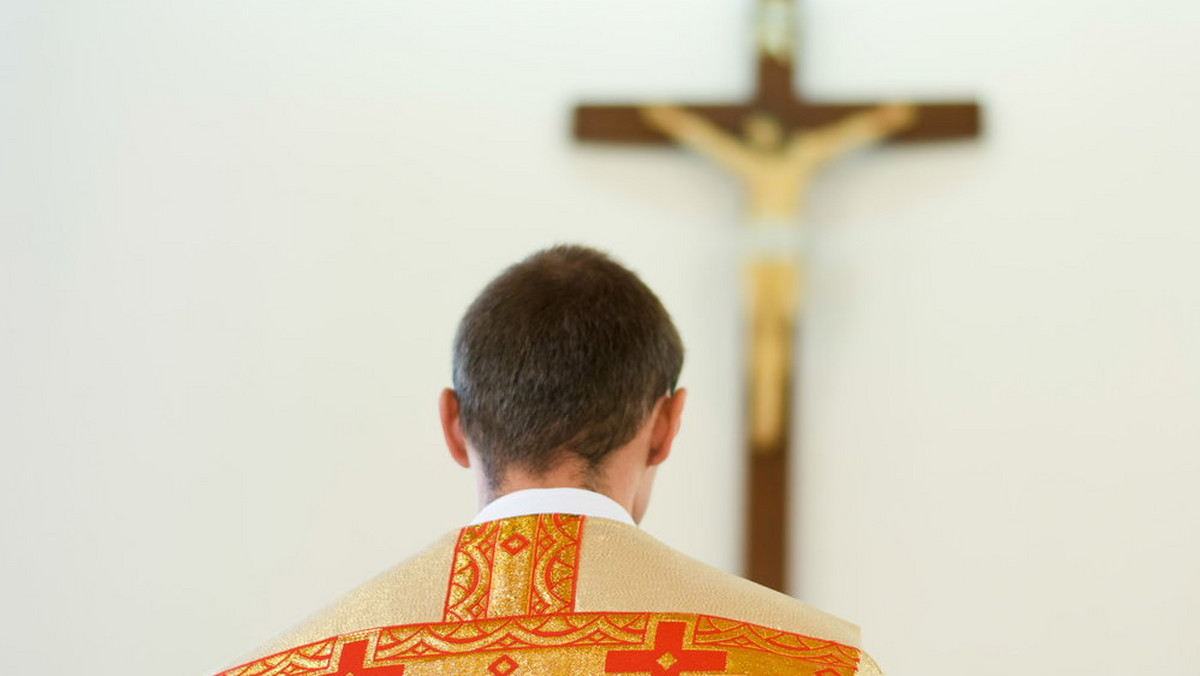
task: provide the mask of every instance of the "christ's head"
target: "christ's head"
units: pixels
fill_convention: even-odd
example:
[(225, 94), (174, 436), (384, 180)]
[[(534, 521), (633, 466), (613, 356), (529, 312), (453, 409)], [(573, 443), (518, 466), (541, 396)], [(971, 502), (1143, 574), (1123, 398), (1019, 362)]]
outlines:
[(597, 250), (576, 246), (560, 246), (538, 252), (504, 271), (475, 298), (458, 327), (453, 350), (453, 389), (443, 392), (441, 405), (444, 430), (452, 457), (477, 471), (482, 502), (525, 487), (580, 487), (608, 494), (639, 519), (649, 496), (655, 466), (665, 458), (677, 429), (685, 393), (675, 389), (683, 361), (683, 346), (672, 320), (654, 293), (633, 273)]
[(743, 122), (743, 134), (748, 145), (755, 150), (763, 152), (775, 152), (781, 149), (785, 139), (783, 126), (775, 115), (764, 111), (756, 111), (748, 115)]

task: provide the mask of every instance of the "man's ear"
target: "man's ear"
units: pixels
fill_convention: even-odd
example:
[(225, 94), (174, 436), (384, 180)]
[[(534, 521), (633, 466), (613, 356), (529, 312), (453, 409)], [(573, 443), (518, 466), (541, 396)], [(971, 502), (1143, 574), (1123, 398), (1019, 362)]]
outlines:
[(446, 388), (441, 392), (438, 403), (442, 428), (446, 445), (453, 460), (464, 468), (470, 467), (470, 460), (466, 440), (461, 427), (457, 397), (454, 389)]
[(647, 465), (654, 466), (659, 464), (666, 460), (670, 453), (672, 445), (680, 429), (682, 412), (686, 401), (687, 391), (683, 388), (678, 388), (674, 394), (664, 396), (657, 406), (650, 447), (650, 452), (647, 458)]

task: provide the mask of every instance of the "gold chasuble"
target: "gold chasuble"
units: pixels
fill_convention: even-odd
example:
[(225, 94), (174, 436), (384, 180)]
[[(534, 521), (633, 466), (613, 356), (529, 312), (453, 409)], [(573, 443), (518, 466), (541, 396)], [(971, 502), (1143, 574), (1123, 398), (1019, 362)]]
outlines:
[(825, 676), (878, 675), (878, 668), (858, 646), (858, 628), (795, 600), (686, 557), (633, 526), (609, 519), (561, 514), (539, 514), (487, 521), (447, 535), (422, 553), (365, 584), (267, 648), (247, 664), (223, 672), (221, 676), (503, 676), (639, 674), (662, 676), (719, 674)]

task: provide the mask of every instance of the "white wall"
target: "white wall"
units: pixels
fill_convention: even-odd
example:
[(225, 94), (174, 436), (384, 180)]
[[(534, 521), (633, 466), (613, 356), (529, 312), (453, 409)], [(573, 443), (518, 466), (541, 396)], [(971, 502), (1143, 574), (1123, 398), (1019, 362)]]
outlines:
[[(7, 674), (154, 674), (213, 670), (472, 514), (468, 478), (444, 457), (434, 416), (435, 393), (448, 382), (448, 345), (458, 316), (483, 283), (508, 263), (553, 241), (580, 241), (607, 249), (644, 275), (675, 315), (689, 348), (690, 417), (645, 527), (671, 544), (728, 570), (736, 567), (739, 492), (737, 190), (718, 172), (675, 151), (579, 149), (568, 140), (567, 108), (579, 98), (739, 98), (749, 90), (748, 1), (627, 0), (418, 2), (97, 2), (5, 4), (0, 9), (0, 529), (0, 624)], [(1200, 5), (1185, 0), (965, 3), (948, 0), (807, 0), (806, 90), (823, 99), (978, 96), (987, 103), (989, 135), (979, 143), (878, 152), (846, 162), (819, 179), (809, 213), (814, 243), (805, 374), (796, 576), (805, 599), (864, 625), (867, 644), (891, 675), (1189, 672), (1200, 658), (1200, 557), (1196, 523), (1200, 508), (1200, 212), (1196, 200)]]

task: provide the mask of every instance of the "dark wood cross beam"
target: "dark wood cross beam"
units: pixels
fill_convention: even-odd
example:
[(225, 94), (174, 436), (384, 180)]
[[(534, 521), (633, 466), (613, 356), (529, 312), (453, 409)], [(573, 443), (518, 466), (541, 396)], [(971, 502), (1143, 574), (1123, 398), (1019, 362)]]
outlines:
[[(878, 105), (866, 102), (830, 104), (810, 103), (793, 89), (795, 46), (792, 39), (795, 9), (792, 0), (757, 0), (759, 16), (757, 23), (757, 87), (750, 102), (726, 104), (700, 103), (683, 105), (734, 135), (739, 135), (744, 120), (752, 113), (767, 112), (792, 132), (823, 126)], [(788, 522), (788, 450), (792, 429), (786, 420), (777, 448), (751, 448), (748, 457), (745, 574), (752, 580), (781, 591), (787, 590), (786, 563)], [(584, 142), (611, 142), (633, 144), (670, 144), (674, 141), (646, 123), (640, 104), (604, 105), (583, 104), (574, 109), (574, 135)], [(975, 102), (916, 103), (916, 123), (888, 140), (897, 143), (973, 138), (980, 134), (980, 108)], [(788, 411), (796, 375), (793, 371), (785, 397)]]

